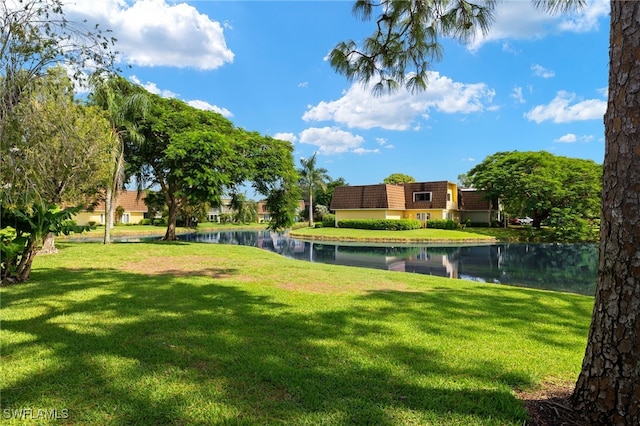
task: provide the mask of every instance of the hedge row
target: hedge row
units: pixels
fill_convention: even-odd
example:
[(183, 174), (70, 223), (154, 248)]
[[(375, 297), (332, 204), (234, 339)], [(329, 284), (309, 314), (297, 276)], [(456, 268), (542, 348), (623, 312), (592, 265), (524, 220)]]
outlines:
[(354, 219), (352, 220), (341, 220), (337, 223), (339, 228), (367, 229), (374, 230), (404, 230), (421, 229), (421, 224), (420, 220), (404, 219)]
[(459, 223), (453, 220), (438, 219), (426, 220), (426, 228), (443, 229), (454, 230), (459, 228)]

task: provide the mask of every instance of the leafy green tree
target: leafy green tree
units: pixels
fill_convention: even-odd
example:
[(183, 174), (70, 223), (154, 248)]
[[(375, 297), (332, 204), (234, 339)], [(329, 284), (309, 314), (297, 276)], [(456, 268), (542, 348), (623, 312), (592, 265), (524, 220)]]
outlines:
[(85, 71), (111, 70), (116, 53), (110, 50), (115, 40), (97, 26), (91, 27), (66, 19), (63, 8), (65, 3), (61, 0), (0, 0), (0, 141), (1, 145), (12, 144), (12, 140), (7, 140), (4, 131), (6, 123), (15, 108), (23, 98), (29, 86), (46, 74), (46, 70), (57, 64), (67, 65), (74, 73), (75, 79), (81, 79)]
[(299, 182), (308, 198), (309, 226), (313, 227), (314, 214), (313, 203), (313, 195), (316, 188), (321, 188), (324, 190), (329, 179), (328, 173), (326, 169), (316, 167), (316, 152), (310, 158), (306, 159), (304, 158), (300, 159), (301, 168), (298, 171), (300, 177)]
[(131, 84), (121, 77), (111, 76), (105, 79), (100, 75), (96, 75), (91, 80), (93, 91), (90, 96), (91, 103), (103, 109), (110, 121), (113, 138), (113, 147), (109, 150), (112, 154), (110, 174), (105, 186), (105, 225), (104, 244), (111, 243), (110, 232), (114, 225), (116, 202), (125, 182), (125, 158), (127, 145), (142, 143), (143, 137), (138, 130), (138, 124), (144, 117), (148, 109), (148, 101), (146, 95), (138, 90)]
[(586, 220), (594, 220), (600, 216), (602, 166), (590, 160), (578, 159), (556, 156), (546, 152), (524, 152), (515, 151), (494, 153), (468, 172), (467, 177), (473, 187), (487, 191), (488, 196), (500, 199), (507, 214), (514, 216), (528, 215), (532, 218), (534, 227), (540, 227), (541, 222), (551, 217), (552, 213), (558, 220), (562, 213), (577, 215)]
[(290, 198), (298, 195), (293, 185), (297, 178), (293, 164), (291, 144), (237, 128), (229, 121), (219, 114), (194, 108), (179, 100), (162, 98), (156, 95), (148, 94), (150, 101), (150, 110), (140, 129), (144, 137), (144, 143), (131, 145), (130, 166), (137, 175), (139, 181), (159, 186), (168, 209), (167, 226), (164, 240), (175, 240), (176, 219), (181, 207), (208, 202), (218, 206), (224, 193), (238, 193), (238, 188), (247, 182), (259, 193), (267, 196), (267, 202), (273, 212), (269, 226), (274, 229), (288, 227), (292, 224), (295, 204)]
[[(640, 339), (640, 270), (636, 265), (640, 247), (640, 202), (636, 194), (640, 184), (640, 141), (636, 134), (640, 124), (640, 99), (637, 95), (637, 88), (640, 84), (640, 64), (636, 53), (640, 47), (640, 2), (612, 0), (610, 18), (609, 100), (605, 121), (605, 150), (600, 238), (600, 264), (594, 311), (582, 368), (571, 399), (572, 405), (585, 415), (586, 421), (596, 424), (640, 424), (640, 407), (637, 396), (640, 392), (640, 345), (634, 343)], [(375, 31), (360, 47), (353, 41), (342, 42), (330, 53), (332, 67), (350, 79), (365, 82), (377, 77), (374, 89), (378, 93), (394, 89), (403, 84), (411, 91), (425, 88), (428, 68), (441, 54), (438, 36), (467, 40), (478, 29), (488, 31), (496, 1), (473, 2), (462, 0), (425, 1), (361, 0), (355, 3), (354, 12), (365, 20), (371, 20), (377, 10)], [(555, 13), (571, 11), (584, 5), (584, 0), (532, 0), (539, 8)]]
[[(14, 142), (9, 146), (0, 144), (0, 181), (4, 183), (0, 192), (0, 201), (4, 219), (9, 221), (1, 225), (15, 228), (14, 221), (22, 225), (17, 230), (14, 241), (4, 241), (14, 247), (24, 244), (23, 251), (16, 256), (21, 259), (10, 272), (5, 269), (5, 278), (20, 281), (28, 279), (32, 261), (36, 252), (55, 252), (54, 235), (60, 232), (69, 215), (63, 214), (61, 220), (57, 221), (56, 206), (86, 204), (104, 183), (108, 165), (108, 151), (111, 145), (111, 135), (108, 122), (99, 109), (81, 105), (74, 100), (73, 85), (62, 68), (50, 68), (46, 75), (32, 83), (26, 90), (25, 95), (12, 111), (12, 118), (3, 133)], [(30, 225), (39, 226), (48, 219), (45, 227), (29, 230)]]
[(250, 223), (258, 221), (257, 207), (257, 203), (252, 201), (248, 200), (244, 193), (234, 193), (231, 198), (230, 205), (231, 208), (234, 212), (234, 218), (236, 222), (241, 223)]
[(415, 182), (415, 180), (412, 176), (401, 173), (393, 173), (384, 179), (382, 183), (385, 184), (396, 184), (411, 183)]
[(326, 184), (325, 188), (316, 188), (314, 196), (315, 203), (320, 205), (329, 206), (334, 192), (336, 188), (340, 186), (344, 186), (348, 185), (344, 178), (340, 177), (340, 178), (334, 180), (330, 178)]

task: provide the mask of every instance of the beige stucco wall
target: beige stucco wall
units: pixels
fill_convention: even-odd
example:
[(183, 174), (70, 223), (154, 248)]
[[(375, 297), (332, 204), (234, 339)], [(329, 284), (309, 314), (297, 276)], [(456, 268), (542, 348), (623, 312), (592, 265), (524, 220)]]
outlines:
[(89, 222), (94, 222), (97, 224), (103, 224), (103, 218), (101, 222), (101, 215), (104, 215), (104, 212), (89, 212), (83, 211), (77, 215), (72, 218), (77, 224), (81, 226), (85, 226), (89, 225)]
[[(88, 212), (84, 211), (73, 217), (77, 224), (81, 226), (85, 226), (89, 225), (89, 222), (94, 222), (99, 225), (104, 224), (104, 212)], [(124, 212), (129, 214), (129, 219), (128, 224), (136, 224), (140, 222), (144, 217), (144, 212)]]
[(365, 219), (399, 219), (403, 218), (403, 211), (395, 210), (337, 210), (336, 213), (336, 221), (342, 220)]

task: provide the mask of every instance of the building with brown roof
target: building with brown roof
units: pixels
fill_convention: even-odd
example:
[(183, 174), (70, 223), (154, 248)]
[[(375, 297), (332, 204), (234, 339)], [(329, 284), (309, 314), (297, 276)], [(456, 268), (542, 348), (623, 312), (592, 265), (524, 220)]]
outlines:
[[(146, 194), (145, 192), (129, 191), (124, 190), (120, 193), (115, 203), (116, 207), (115, 209), (121, 213), (120, 215), (116, 214), (116, 222), (126, 224), (137, 224), (143, 219), (148, 211), (148, 209), (144, 201)], [(83, 226), (91, 224), (105, 225), (105, 205), (103, 199), (91, 208), (81, 212), (73, 218), (78, 224)]]
[(337, 187), (334, 192), (329, 209), (335, 212), (336, 221), (347, 219), (417, 219), (423, 222), (434, 219), (448, 219), (458, 221), (470, 220), (474, 222), (481, 222), (490, 223), (493, 217), (499, 212), (495, 208), (492, 214), (491, 203), (483, 199), (484, 192), (472, 190), (459, 190), (457, 184), (446, 181), (420, 182), (401, 184), (385, 184)]

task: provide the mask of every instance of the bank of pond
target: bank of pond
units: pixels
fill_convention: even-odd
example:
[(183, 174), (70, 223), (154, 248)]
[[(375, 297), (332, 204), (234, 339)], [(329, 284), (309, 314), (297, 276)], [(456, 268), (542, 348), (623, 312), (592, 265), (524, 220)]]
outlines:
[[(596, 244), (516, 243), (429, 244), (367, 243), (315, 241), (307, 241), (276, 232), (260, 230), (221, 230), (180, 235), (181, 241), (252, 246), (271, 251), (286, 257), (297, 260), (438, 276), (499, 284), (519, 286), (588, 295), (594, 295), (597, 276), (598, 250)], [(153, 237), (121, 237), (119, 241), (130, 242), (148, 240)]]

